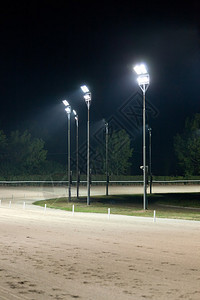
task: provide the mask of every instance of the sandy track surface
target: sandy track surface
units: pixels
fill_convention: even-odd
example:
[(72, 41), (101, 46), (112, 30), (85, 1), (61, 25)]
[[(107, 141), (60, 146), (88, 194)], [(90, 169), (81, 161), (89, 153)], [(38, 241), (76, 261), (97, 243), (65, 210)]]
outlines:
[[(23, 203), (24, 201), (27, 203), (31, 203), (36, 200), (42, 199), (46, 199), (60, 197), (68, 197), (68, 188), (63, 186), (55, 186), (35, 186), (19, 187), (21, 186), (16, 187), (8, 186), (6, 187), (0, 186), (0, 199), (2, 204), (6, 202), (11, 201), (16, 204)], [(152, 189), (152, 193), (175, 193), (200, 192), (200, 185), (154, 185)], [(122, 194), (143, 194), (143, 186), (134, 186), (128, 185), (130, 186), (109, 186), (109, 195)], [(91, 186), (91, 195), (105, 195), (106, 191), (105, 190), (105, 186)], [(80, 185), (80, 196), (87, 196), (87, 188)], [(71, 192), (72, 196), (76, 196), (76, 187), (72, 186)], [(147, 190), (149, 193), (149, 188)]]
[[(39, 208), (30, 205), (38, 190), (29, 190), (30, 194), (23, 196), (25, 190), (21, 191), (13, 189), (11, 194), (5, 191), (0, 210), (0, 228), (1, 234), (0, 245), (0, 299), (6, 299), (10, 300), (17, 299), (95, 299), (99, 300), (106, 299), (137, 299), (200, 299), (200, 222), (169, 220), (159, 219), (155, 222), (150, 218), (142, 218), (112, 215), (109, 220), (107, 215), (75, 213), (66, 212)], [(24, 199), (29, 202), (25, 209), (21, 208)], [(38, 199), (44, 197), (44, 190), (37, 194)], [(12, 207), (8, 207), (8, 200), (12, 198)]]

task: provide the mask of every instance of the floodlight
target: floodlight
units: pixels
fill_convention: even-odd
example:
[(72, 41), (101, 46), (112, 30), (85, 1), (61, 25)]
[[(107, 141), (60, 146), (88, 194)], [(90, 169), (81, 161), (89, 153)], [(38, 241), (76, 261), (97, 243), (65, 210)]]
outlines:
[(145, 65), (144, 64), (140, 64), (138, 65), (137, 65), (133, 68), (135, 72), (136, 72), (138, 76), (137, 80), (138, 84), (141, 89), (143, 93), (143, 166), (139, 167), (143, 170), (143, 178), (144, 194), (143, 201), (144, 205), (144, 209), (147, 209), (148, 204), (147, 197), (147, 176), (146, 157), (146, 120), (145, 95), (150, 83), (150, 77), (147, 71), (147, 69)]
[(71, 107), (69, 106), (68, 105), (65, 109), (65, 110), (67, 113), (68, 114), (72, 113), (71, 112)]
[(87, 205), (90, 205), (90, 165), (89, 161), (90, 157), (89, 152), (90, 145), (90, 141), (89, 128), (90, 128), (89, 123), (89, 110), (91, 102), (91, 92), (90, 94), (88, 87), (86, 85), (82, 85), (84, 86), (81, 86), (81, 90), (83, 91), (84, 95), (84, 99), (88, 108), (88, 114), (87, 131), (87, 192)]
[(139, 76), (141, 73), (140, 66), (138, 65), (137, 64), (134, 68), (134, 70)]
[(134, 71), (139, 75), (143, 74), (147, 74), (147, 70), (145, 65), (143, 64), (139, 64), (141, 65), (137, 65), (134, 67)]
[(88, 93), (89, 91), (88, 87), (86, 85), (82, 85), (84, 86), (81, 86), (81, 88), (84, 93)]
[(69, 102), (66, 100), (64, 100), (62, 101), (65, 106), (69, 106)]
[(91, 94), (89, 93), (85, 94), (84, 97), (85, 101), (90, 101), (91, 99)]
[(149, 76), (148, 74), (144, 75), (140, 75), (137, 79), (139, 86), (144, 85), (148, 85), (150, 81)]
[(141, 64), (140, 67), (142, 74), (146, 74), (147, 72), (146, 66), (143, 64)]

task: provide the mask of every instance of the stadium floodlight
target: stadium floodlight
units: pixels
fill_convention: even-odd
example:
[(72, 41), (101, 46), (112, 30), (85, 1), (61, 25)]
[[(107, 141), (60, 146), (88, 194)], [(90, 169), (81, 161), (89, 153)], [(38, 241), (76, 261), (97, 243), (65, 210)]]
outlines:
[(66, 100), (64, 100), (62, 101), (65, 106), (66, 106), (65, 110), (67, 114), (68, 118), (68, 201), (71, 201), (71, 172), (70, 167), (71, 163), (70, 152), (70, 119), (71, 111), (71, 107), (68, 101)]
[(81, 86), (81, 91), (82, 89), (83, 93), (88, 93), (89, 91), (88, 87), (86, 85), (82, 85), (84, 86)]
[(68, 105), (65, 109), (65, 110), (67, 113), (68, 114), (72, 113), (71, 112), (71, 107), (69, 106)]
[(78, 126), (78, 115), (76, 111), (74, 110), (73, 109), (73, 114), (74, 114), (77, 126)]
[(81, 86), (81, 90), (82, 90), (84, 94), (83, 97), (85, 101), (88, 108), (88, 113), (87, 130), (87, 205), (90, 205), (90, 168), (89, 155), (90, 139), (89, 132), (90, 134), (89, 119), (89, 112), (91, 101), (91, 97), (92, 99), (91, 93), (86, 85), (82, 85), (84, 86)]
[(140, 87), (142, 86), (143, 88), (143, 85), (149, 85), (150, 81), (149, 76), (149, 74), (145, 74), (147, 75), (140, 75), (137, 79), (138, 83)]
[(144, 192), (143, 203), (144, 209), (145, 211), (148, 207), (147, 194), (147, 179), (146, 181), (147, 175), (146, 156), (146, 122), (145, 117), (146, 119), (145, 104), (145, 95), (150, 83), (150, 78), (146, 68), (145, 64), (139, 64), (141, 65), (137, 65), (133, 68), (136, 73), (138, 76), (137, 80), (138, 84), (141, 89), (143, 93), (143, 178)]
[(149, 127), (148, 129), (149, 135), (149, 170), (150, 180), (149, 184), (150, 190), (150, 194), (152, 194), (152, 148), (151, 144), (153, 143), (151, 143), (152, 137), (152, 128)]
[(62, 101), (65, 106), (69, 106), (69, 102), (66, 100), (64, 100)]
[(134, 71), (138, 74), (136, 75), (147, 74), (147, 69), (145, 65), (143, 64), (139, 64), (141, 65), (137, 65), (134, 67)]
[(86, 102), (87, 101), (91, 101), (91, 93), (88, 93), (83, 96)]
[(76, 125), (76, 169), (77, 185), (77, 200), (79, 197), (79, 159), (78, 146), (79, 148), (78, 144), (79, 138), (78, 139), (79, 127), (79, 120), (77, 112), (74, 110), (73, 109), (73, 113), (75, 117)]

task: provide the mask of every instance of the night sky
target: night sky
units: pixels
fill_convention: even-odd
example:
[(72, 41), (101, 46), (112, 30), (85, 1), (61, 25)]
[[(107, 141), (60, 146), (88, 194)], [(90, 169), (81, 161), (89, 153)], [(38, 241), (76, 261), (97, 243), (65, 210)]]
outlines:
[[(176, 167), (173, 151), (173, 137), (183, 129), (185, 118), (200, 112), (199, 82), (200, 78), (200, 41), (199, 12), (198, 1), (169, 1), (161, 3), (149, 1), (119, 1), (70, 1), (61, 2), (57, 1), (38, 1), (10, 2), (1, 7), (0, 14), (1, 37), (0, 56), (1, 63), (0, 94), (1, 99), (0, 120), (0, 126), (7, 134), (11, 131), (17, 129), (22, 130), (29, 129), (33, 135), (43, 138), (49, 151), (49, 158), (63, 161), (66, 155), (67, 131), (66, 114), (61, 100), (67, 99), (79, 115), (80, 123), (80, 151), (83, 158), (86, 138), (87, 109), (80, 90), (80, 85), (87, 84), (92, 92), (92, 101), (90, 113), (92, 143), (101, 143), (101, 131), (103, 127), (103, 118), (108, 120), (112, 129), (126, 129), (131, 138), (134, 150), (132, 174), (141, 174), (139, 167), (142, 162), (142, 106), (141, 92), (136, 81), (136, 76), (132, 69), (134, 64), (143, 62), (147, 64), (151, 80), (150, 86), (147, 92), (147, 122), (152, 129), (152, 170), (155, 175), (176, 175)], [(72, 152), (75, 142), (75, 125), (72, 121)]]

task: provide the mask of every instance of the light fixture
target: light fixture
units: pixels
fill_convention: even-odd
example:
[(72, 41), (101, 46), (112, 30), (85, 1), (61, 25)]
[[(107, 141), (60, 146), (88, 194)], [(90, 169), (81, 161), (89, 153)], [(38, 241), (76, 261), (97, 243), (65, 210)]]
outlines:
[(138, 83), (140, 86), (143, 85), (149, 85), (150, 80), (149, 75), (150, 74), (145, 74), (147, 75), (140, 75), (137, 79)]
[(66, 100), (64, 100), (62, 101), (65, 106), (69, 106), (69, 102)]
[(65, 109), (65, 110), (67, 113), (68, 114), (72, 113), (71, 112), (71, 107), (69, 106), (68, 105)]
[(87, 205), (90, 205), (90, 159), (89, 155), (90, 149), (90, 128), (89, 123), (90, 125), (89, 118), (89, 112), (91, 101), (91, 93), (86, 85), (82, 85), (84, 86), (81, 86), (81, 90), (82, 90), (84, 94), (83, 97), (86, 103), (88, 109), (88, 113), (87, 130)]
[(149, 86), (150, 80), (149, 74), (148, 74), (146, 66), (142, 63), (143, 64), (137, 65), (133, 68), (135, 72), (136, 72), (138, 76), (137, 80), (138, 84), (141, 89), (143, 93), (143, 164), (142, 168), (143, 172), (143, 181), (144, 193), (143, 202), (144, 210), (148, 208), (147, 191), (147, 175), (146, 156), (146, 120), (145, 95), (147, 90)]
[(143, 64), (139, 64), (141, 65), (137, 65), (134, 67), (134, 71), (139, 75), (143, 74), (147, 74), (147, 69), (145, 65)]
[(68, 117), (68, 201), (71, 201), (71, 171), (70, 167), (71, 163), (70, 152), (70, 119), (71, 111), (71, 107), (68, 101), (66, 100), (64, 100), (62, 101), (66, 108), (65, 109), (66, 112)]
[(84, 93), (88, 93), (89, 91), (88, 87), (86, 85), (82, 85), (84, 86), (81, 86), (81, 88)]

